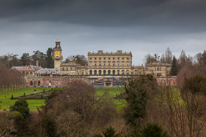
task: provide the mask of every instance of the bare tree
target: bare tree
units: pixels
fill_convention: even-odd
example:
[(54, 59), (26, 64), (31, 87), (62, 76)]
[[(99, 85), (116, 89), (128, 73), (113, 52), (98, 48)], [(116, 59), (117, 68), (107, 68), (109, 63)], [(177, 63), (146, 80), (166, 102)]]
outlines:
[(166, 63), (171, 64), (172, 62), (172, 56), (173, 58), (171, 50), (170, 51), (169, 46), (165, 52), (165, 59)]
[(97, 96), (94, 88), (93, 85), (87, 84), (86, 82), (80, 81), (74, 81), (68, 84), (69, 88), (63, 93), (54, 98), (49, 100), (47, 106), (46, 105), (47, 111), (47, 115), (48, 115), (54, 119), (57, 124), (57, 134), (63, 136), (65, 135), (70, 136), (90, 136), (95, 134), (98, 130), (103, 129), (104, 125), (106, 125), (113, 117), (116, 112), (116, 109), (107, 93), (106, 92), (101, 96)]
[(206, 117), (205, 106), (206, 108), (206, 101), (205, 97), (206, 96), (201, 93), (194, 94), (189, 90), (184, 90), (184, 92), (180, 92), (180, 90), (172, 88), (168, 86), (164, 87), (162, 87), (162, 89), (157, 92), (156, 91), (155, 97), (153, 101), (147, 108), (147, 121), (155, 123), (157, 123), (163, 127), (169, 132), (171, 136), (182, 137), (204, 137), (203, 129), (205, 125)]

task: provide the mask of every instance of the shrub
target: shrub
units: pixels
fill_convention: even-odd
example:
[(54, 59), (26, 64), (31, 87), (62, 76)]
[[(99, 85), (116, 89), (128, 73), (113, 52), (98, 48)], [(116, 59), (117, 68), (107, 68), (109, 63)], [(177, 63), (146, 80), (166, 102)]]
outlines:
[(198, 75), (196, 75), (196, 76), (188, 78), (189, 79), (185, 79), (183, 87), (181, 88), (181, 92), (190, 91), (191, 91), (192, 94), (198, 93), (198, 92), (206, 94), (206, 78), (202, 76)]
[[(105, 132), (103, 132), (101, 133), (105, 136), (104, 137), (121, 137), (121, 136), (120, 132), (119, 134), (115, 134), (116, 131), (111, 127), (107, 128)], [(98, 134), (93, 137), (103, 137), (102, 135)]]
[(24, 118), (28, 118), (30, 116), (28, 104), (26, 100), (24, 99), (19, 99), (18, 102), (17, 100), (13, 106), (10, 106), (10, 112), (15, 111), (22, 113), (21, 114)]
[(152, 124), (148, 123), (147, 125), (143, 127), (140, 131), (140, 134), (136, 136), (143, 137), (169, 137), (169, 136), (166, 131), (165, 133), (162, 128), (156, 124)]
[(13, 95), (12, 93), (11, 99), (13, 99)]

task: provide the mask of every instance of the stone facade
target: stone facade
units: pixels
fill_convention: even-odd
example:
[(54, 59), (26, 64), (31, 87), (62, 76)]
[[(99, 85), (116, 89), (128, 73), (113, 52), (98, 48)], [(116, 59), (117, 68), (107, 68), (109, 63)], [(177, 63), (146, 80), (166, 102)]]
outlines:
[(136, 75), (147, 74), (151, 74), (156, 77), (166, 77), (170, 72), (171, 68), (171, 64), (162, 63), (158, 62), (147, 64), (144, 66), (132, 66), (132, 52), (124, 52), (121, 50), (117, 50), (117, 52), (103, 52), (103, 50), (99, 50), (98, 52), (88, 52), (88, 63), (86, 66), (82, 66), (76, 63), (77, 62), (62, 63), (61, 60), (63, 59), (62, 54), (62, 50), (60, 44), (61, 43), (57, 41), (56, 43), (56, 47), (54, 49), (54, 54), (53, 58), (54, 60), (54, 68), (56, 68), (60, 70), (60, 75)]

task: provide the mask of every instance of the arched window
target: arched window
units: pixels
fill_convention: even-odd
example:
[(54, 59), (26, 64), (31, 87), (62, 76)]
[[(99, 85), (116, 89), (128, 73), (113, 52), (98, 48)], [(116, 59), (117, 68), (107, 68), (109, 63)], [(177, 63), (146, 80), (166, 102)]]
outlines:
[(122, 70), (122, 74), (124, 74), (124, 70)]
[(127, 75), (129, 75), (129, 70), (127, 70)]
[(30, 86), (33, 86), (33, 81), (30, 81)]
[(115, 75), (115, 70), (113, 70), (113, 75)]
[(120, 74), (120, 70), (117, 70), (117, 74), (119, 75)]
[(97, 73), (97, 70), (94, 70), (94, 75), (98, 74)]
[(103, 71), (104, 75), (106, 74), (106, 70)]
[(90, 70), (90, 75), (92, 75), (92, 70)]
[(99, 70), (99, 75), (101, 75), (101, 70)]
[(135, 70), (135, 75), (137, 75), (137, 70)]
[(111, 73), (111, 71), (109, 69), (108, 72), (109, 76)]

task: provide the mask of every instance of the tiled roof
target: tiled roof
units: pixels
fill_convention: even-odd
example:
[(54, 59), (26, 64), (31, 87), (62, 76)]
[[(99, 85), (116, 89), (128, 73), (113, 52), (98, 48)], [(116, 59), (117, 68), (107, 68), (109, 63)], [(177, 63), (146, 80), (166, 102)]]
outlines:
[(36, 71), (34, 69), (30, 68), (24, 68), (20, 69), (17, 69), (17, 71)]

